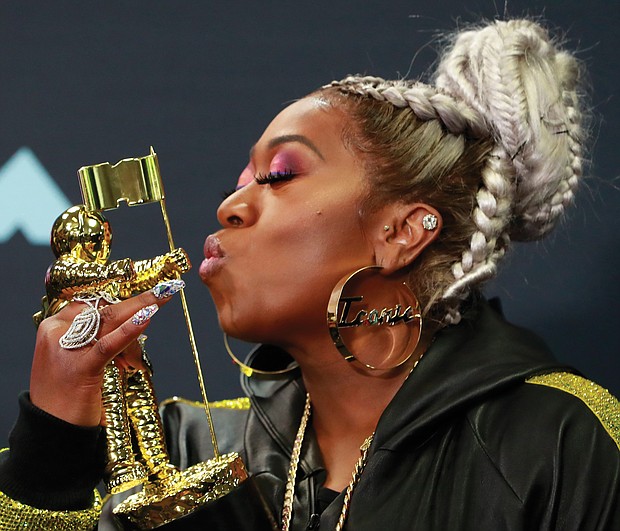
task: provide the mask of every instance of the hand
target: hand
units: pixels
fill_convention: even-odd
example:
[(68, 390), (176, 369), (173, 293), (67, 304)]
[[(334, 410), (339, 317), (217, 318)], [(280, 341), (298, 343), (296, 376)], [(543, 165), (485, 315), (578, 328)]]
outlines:
[(177, 248), (170, 252), (165, 254), (166, 270), (168, 272), (177, 272), (181, 274), (186, 272), (190, 270), (191, 264), (187, 255), (185, 251), (181, 248)]
[(83, 303), (72, 302), (55, 315), (44, 320), (38, 330), (30, 381), (30, 397), (33, 404), (54, 416), (73, 424), (83, 426), (95, 426), (101, 423), (102, 416), (101, 391), (104, 369), (107, 364), (123, 351), (132, 359), (135, 349), (132, 345), (149, 324), (150, 320), (140, 324), (132, 323), (132, 318), (139, 310), (154, 304), (161, 308), (170, 298), (157, 299), (150, 291), (114, 305), (105, 306), (100, 310), (101, 322), (97, 342), (75, 350), (68, 350), (61, 348), (58, 342), (60, 338), (68, 329), (76, 315), (86, 307)]

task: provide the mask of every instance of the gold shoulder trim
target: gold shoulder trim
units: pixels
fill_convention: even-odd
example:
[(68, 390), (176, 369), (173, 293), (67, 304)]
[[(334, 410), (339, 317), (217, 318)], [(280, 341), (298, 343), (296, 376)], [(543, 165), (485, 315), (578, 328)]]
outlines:
[(0, 528), (4, 531), (20, 531), (26, 529), (51, 530), (58, 531), (76, 531), (90, 529), (95, 529), (101, 512), (102, 504), (99, 494), (95, 489), (93, 506), (89, 509), (72, 511), (58, 511), (38, 509), (24, 504), (11, 498), (0, 491)]
[(238, 397), (240, 398), (222, 400), (220, 401), (210, 402), (210, 407), (213, 408), (236, 409), (241, 410), (246, 410), (250, 409), (250, 399), (247, 397)]
[(536, 376), (527, 379), (526, 383), (549, 386), (566, 392), (581, 400), (591, 410), (614, 441), (620, 450), (620, 402), (608, 390), (585, 378), (571, 373), (563, 372), (556, 372), (548, 374)]
[[(210, 408), (219, 409), (248, 410), (250, 407), (250, 401), (248, 397), (241, 397), (233, 399), (228, 399), (219, 401), (209, 402)], [(173, 403), (180, 403), (192, 406), (193, 407), (204, 408), (203, 402), (188, 400), (177, 396), (162, 401), (161, 406), (164, 406)]]

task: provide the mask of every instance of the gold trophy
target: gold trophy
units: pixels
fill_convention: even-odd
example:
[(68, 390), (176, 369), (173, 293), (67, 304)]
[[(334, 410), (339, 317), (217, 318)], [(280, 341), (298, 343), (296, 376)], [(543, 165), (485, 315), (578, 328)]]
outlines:
[[(168, 218), (157, 156), (151, 147), (151, 154), (141, 158), (125, 159), (114, 165), (106, 163), (81, 168), (78, 172), (84, 204), (68, 209), (55, 222), (52, 232), (52, 247), (57, 259), (49, 268), (46, 277), (46, 295), (42, 301), (42, 310), (32, 317), (37, 325), (46, 317), (54, 314), (73, 299), (87, 304), (60, 342), (64, 348), (77, 348), (90, 342), (98, 331), (99, 307), (150, 289), (162, 280), (176, 279), (191, 267), (184, 250), (175, 248)], [(129, 371), (112, 362), (106, 367), (102, 393), (105, 412), (108, 459), (106, 470), (106, 483), (109, 493), (122, 492), (141, 484), (142, 490), (130, 496), (112, 510), (126, 529), (151, 529), (193, 516), (211, 502), (251, 484), (241, 458), (235, 453), (221, 455), (218, 448), (186, 298), (181, 289), (180, 296), (215, 456), (182, 472), (170, 463), (149, 369)], [(109, 224), (101, 212), (108, 209), (117, 208), (123, 201), (130, 206), (154, 202), (160, 204), (171, 252), (148, 260), (134, 261), (127, 259), (108, 262), (112, 234)], [(260, 496), (254, 487), (247, 486), (244, 494), (251, 504), (264, 508)], [(274, 529), (273, 518), (265, 511), (258, 529)], [(146, 367), (151, 366), (141, 341)], [(132, 438), (137, 442), (137, 452), (133, 449)]]

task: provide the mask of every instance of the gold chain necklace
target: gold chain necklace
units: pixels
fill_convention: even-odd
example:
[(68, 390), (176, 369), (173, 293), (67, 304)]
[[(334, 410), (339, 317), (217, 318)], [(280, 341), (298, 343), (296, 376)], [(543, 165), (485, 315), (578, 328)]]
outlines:
[[(282, 514), (282, 518), (281, 531), (289, 531), (292, 515), (296, 478), (302, 446), (311, 411), (311, 403), (309, 394), (307, 394), (304, 410), (298, 431), (295, 439), (288, 472)], [(360, 478), (366, 464), (368, 456), (368, 451), (374, 436), (373, 432), (364, 442), (360, 448), (361, 455), (356, 463), (352, 478), (346, 490), (341, 513), (336, 527), (336, 531), (342, 531), (345, 522), (348, 515), (348, 511), (353, 490)]]
[[(288, 472), (282, 514), (281, 531), (289, 531), (292, 514), (297, 473), (302, 446), (307, 426), (311, 412), (311, 404), (309, 392), (307, 393), (305, 405), (298, 431), (295, 439)], [(364, 442), (360, 448), (361, 455), (355, 466), (351, 481), (347, 487), (340, 516), (336, 526), (335, 531), (342, 531), (347, 517), (351, 498), (354, 488), (358, 482), (365, 467), (368, 457), (368, 452), (374, 436), (374, 431)], [(406, 378), (410, 377), (409, 376), (418, 365), (424, 355), (425, 349), (414, 363)]]

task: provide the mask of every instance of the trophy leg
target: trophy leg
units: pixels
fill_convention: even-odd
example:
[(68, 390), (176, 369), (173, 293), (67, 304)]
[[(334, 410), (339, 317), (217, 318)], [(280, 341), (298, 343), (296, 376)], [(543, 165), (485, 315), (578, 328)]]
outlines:
[[(150, 375), (146, 370), (139, 370), (128, 377), (126, 394), (128, 417), (133, 426), (141, 457), (148, 471), (150, 482), (165, 482), (166, 479), (178, 474), (178, 470), (170, 463), (168, 453), (166, 448), (163, 428)], [(150, 486), (146, 483), (145, 488)]]
[[(206, 462), (199, 463), (181, 472), (169, 462), (169, 457), (166, 449), (163, 428), (157, 407), (149, 371), (140, 369), (128, 378), (126, 393), (128, 417), (132, 424), (142, 459), (149, 473), (149, 480), (143, 484), (143, 490), (129, 497), (114, 508), (113, 512), (125, 529), (149, 530), (194, 514), (206, 504), (223, 497), (241, 485), (249, 477), (240, 457), (234, 453), (222, 455)], [(183, 525), (193, 529), (191, 521), (185, 520)]]
[(108, 463), (106, 469), (106, 482), (108, 491), (113, 494), (122, 492), (145, 482), (148, 477), (148, 472), (142, 463), (136, 461), (133, 450), (125, 396), (125, 389), (124, 374), (112, 361), (105, 369), (102, 393), (103, 404), (105, 411)]

